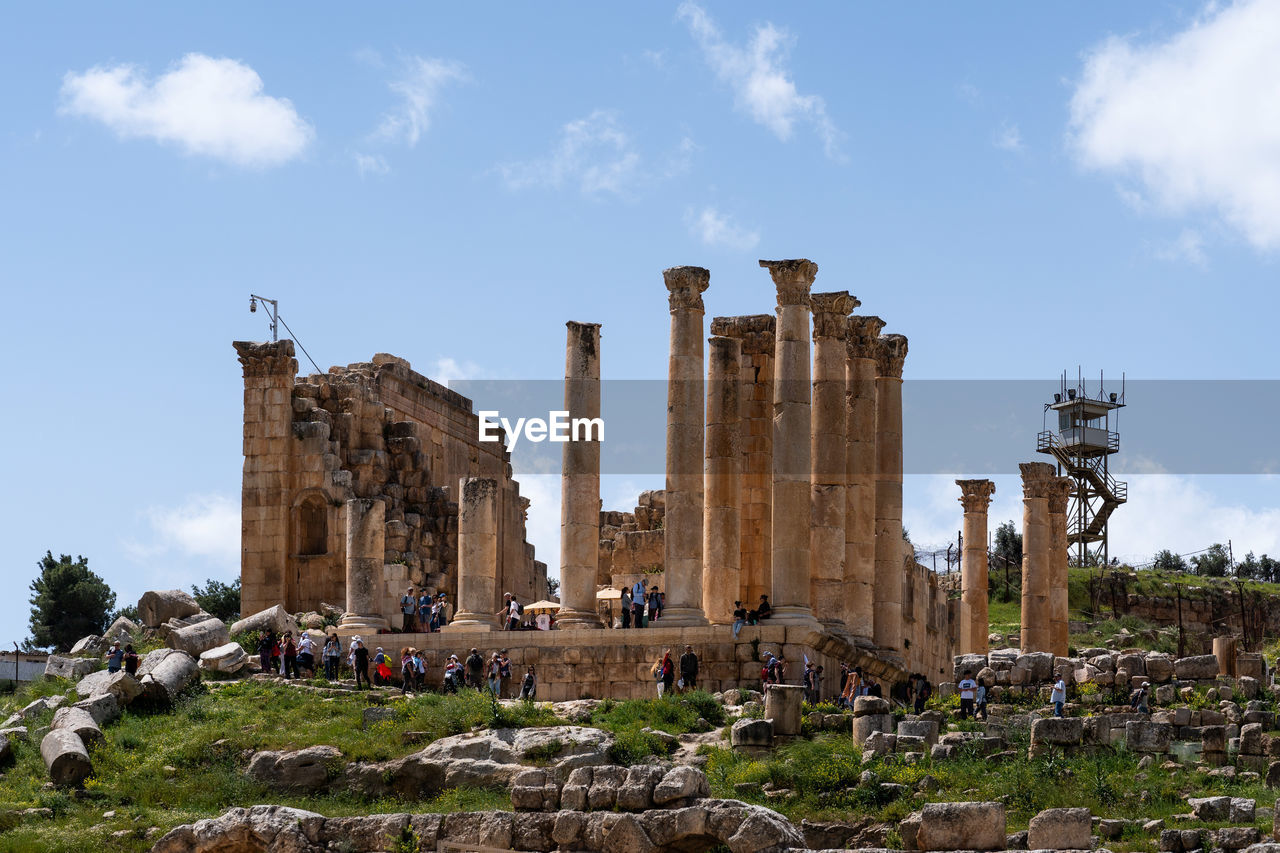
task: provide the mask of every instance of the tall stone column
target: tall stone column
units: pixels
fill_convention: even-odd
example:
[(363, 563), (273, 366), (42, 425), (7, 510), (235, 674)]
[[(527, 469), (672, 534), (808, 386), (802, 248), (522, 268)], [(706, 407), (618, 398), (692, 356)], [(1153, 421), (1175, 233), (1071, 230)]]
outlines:
[(812, 416), (810, 378), (810, 290), (818, 269), (816, 264), (806, 259), (760, 261), (761, 266), (768, 269), (777, 289), (777, 310), (775, 351), (773, 443), (772, 584), (772, 621), (776, 623), (819, 626), (812, 613), (810, 593), (811, 453)]
[(711, 334), (735, 338), (741, 343), (741, 416), (739, 431), (741, 442), (740, 590), (737, 596), (751, 609), (757, 605), (762, 594), (772, 594), (772, 477), (773, 383), (776, 318), (772, 314), (714, 318), (711, 325)]
[[(600, 522), (600, 444), (594, 440), (564, 442), (562, 453), (562, 516), (560, 549), (561, 583), (560, 590), (561, 608), (556, 623), (559, 629), (604, 627), (597, 611), (596, 590), (599, 556)], [(567, 322), (567, 332), (564, 404), (570, 418), (599, 418), (601, 413), (600, 354), (600, 324)]]
[(442, 631), (493, 630), (498, 627), (495, 613), (497, 606), (496, 573), (498, 550), (498, 519), (499, 483), (493, 478), (463, 478), (460, 483), (458, 534), (458, 579), (457, 610), (451, 622)]
[(874, 608), (876, 517), (876, 388), (878, 338), (885, 324), (878, 316), (851, 316), (848, 321), (846, 344), (846, 504), (844, 586), (842, 597), (846, 630), (854, 637), (871, 642), (874, 636)]
[(1066, 512), (1070, 494), (1074, 487), (1074, 481), (1066, 477), (1056, 477), (1051, 484), (1048, 500), (1050, 531), (1050, 547), (1049, 560), (1050, 568), (1048, 601), (1050, 612), (1050, 636), (1052, 650), (1056, 656), (1066, 657), (1068, 653), (1070, 629), (1069, 618), (1068, 565), (1067, 522)]
[(844, 629), (843, 589), (845, 568), (847, 496), (846, 463), (846, 340), (849, 313), (860, 303), (846, 291), (812, 294), (813, 328), (813, 352), (811, 472), (810, 591), (814, 614), (824, 626), (834, 629)]
[(1056, 475), (1055, 467), (1047, 462), (1020, 463), (1024, 494), (1022, 582), (1020, 633), (1020, 645), (1023, 652), (1052, 651), (1050, 628), (1049, 590), (1051, 569), (1051, 534), (1048, 502)]
[(709, 270), (688, 266), (666, 269), (663, 274), (669, 296), (671, 318), (666, 445), (666, 510), (664, 529), (666, 601), (661, 621), (664, 627), (707, 625), (702, 605), (704, 487), (703, 464), (705, 427), (703, 382), (704, 308), (701, 294), (709, 287)]
[(341, 629), (373, 633), (389, 628), (389, 623), (381, 612), (382, 575), (385, 558), (385, 502), (380, 499), (357, 498), (346, 501), (346, 611), (339, 623)]
[(884, 649), (902, 650), (902, 604), (904, 585), (902, 510), (902, 373), (908, 346), (906, 336), (893, 334), (878, 338), (876, 389), (876, 472), (875, 495), (876, 508), (874, 614), (874, 638), (876, 645)]
[(961, 563), (962, 588), (959, 654), (985, 654), (989, 652), (988, 577), (988, 508), (996, 488), (992, 481), (984, 479), (956, 480), (962, 492), (964, 546)]
[(741, 451), (738, 431), (740, 406), (740, 342), (734, 338), (715, 336), (709, 339), (709, 361), (706, 403), (705, 511), (703, 549), (705, 564), (702, 583), (703, 608), (708, 619), (714, 624), (732, 624), (733, 601), (740, 598), (740, 569)]

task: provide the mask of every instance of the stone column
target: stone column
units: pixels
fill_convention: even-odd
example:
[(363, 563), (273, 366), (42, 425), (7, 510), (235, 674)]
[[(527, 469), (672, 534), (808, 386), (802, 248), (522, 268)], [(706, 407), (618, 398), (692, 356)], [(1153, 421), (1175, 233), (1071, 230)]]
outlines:
[(1050, 534), (1048, 605), (1050, 612), (1050, 633), (1051, 649), (1056, 656), (1067, 657), (1069, 648), (1069, 604), (1068, 581), (1067, 507), (1070, 494), (1074, 487), (1074, 481), (1066, 477), (1056, 477), (1052, 482), (1048, 499)]
[(774, 315), (749, 315), (736, 317), (716, 317), (711, 324), (711, 334), (735, 338), (740, 342), (741, 416), (739, 431), (741, 442), (740, 590), (737, 595), (750, 609), (757, 605), (762, 594), (770, 594), (772, 589), (772, 454), (774, 353), (776, 321)]
[(704, 487), (703, 462), (705, 432), (703, 378), (704, 308), (701, 294), (709, 287), (709, 270), (688, 266), (666, 269), (663, 274), (669, 296), (671, 318), (666, 445), (666, 476), (664, 533), (666, 602), (661, 621), (663, 627), (707, 625), (702, 605)]
[(441, 630), (448, 631), (478, 630), (489, 631), (498, 627), (495, 613), (497, 609), (496, 571), (498, 551), (497, 523), (498, 519), (499, 487), (497, 480), (490, 478), (463, 478), (460, 482), (458, 519), (458, 581), (457, 610), (451, 622)]
[(876, 511), (876, 387), (878, 337), (885, 324), (878, 316), (851, 316), (848, 321), (846, 344), (846, 503), (844, 589), (842, 595), (846, 630), (854, 637), (870, 642), (874, 636), (874, 603)]
[(849, 313), (860, 303), (846, 291), (811, 294), (814, 350), (813, 355), (811, 464), (810, 591), (814, 614), (824, 626), (833, 629), (844, 628), (844, 589), (847, 499), (846, 492), (846, 340)]
[(810, 333), (810, 291), (818, 266), (806, 259), (759, 262), (768, 269), (777, 289), (773, 433), (772, 596), (773, 623), (818, 626), (810, 605), (811, 442)]
[(902, 650), (902, 603), (904, 583), (902, 520), (902, 373), (908, 346), (905, 336), (894, 334), (878, 338), (876, 389), (876, 467), (875, 500), (876, 506), (874, 612), (874, 640), (877, 646), (891, 650)]
[(988, 508), (996, 488), (992, 481), (984, 479), (956, 480), (962, 492), (964, 546), (961, 563), (962, 588), (959, 653), (986, 655), (989, 650), (988, 638), (989, 628), (988, 603)]
[[(600, 523), (600, 444), (594, 440), (564, 442), (562, 453), (562, 513), (560, 555), (560, 610), (556, 622), (559, 629), (604, 627), (597, 612), (596, 587), (599, 558)], [(570, 418), (599, 418), (601, 414), (600, 357), (600, 324), (568, 322), (564, 398), (564, 407)]]
[(1047, 462), (1020, 463), (1024, 495), (1022, 585), (1020, 631), (1020, 645), (1023, 652), (1051, 651), (1049, 596), (1051, 538), (1048, 501), (1056, 475), (1055, 467)]
[(346, 611), (338, 626), (346, 630), (374, 633), (389, 628), (388, 620), (379, 612), (382, 601), (382, 572), (385, 559), (385, 502), (380, 499), (357, 498), (346, 501)]
[(706, 402), (705, 505), (703, 549), (705, 564), (702, 583), (704, 612), (712, 624), (732, 624), (733, 601), (740, 598), (740, 534), (741, 490), (739, 424), (740, 398), (740, 342), (733, 338), (717, 336), (709, 338), (709, 360)]

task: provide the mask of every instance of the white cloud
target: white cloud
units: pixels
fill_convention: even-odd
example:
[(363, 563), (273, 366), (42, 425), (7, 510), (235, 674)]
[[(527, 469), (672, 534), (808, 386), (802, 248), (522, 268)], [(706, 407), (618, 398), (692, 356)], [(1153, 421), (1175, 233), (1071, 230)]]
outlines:
[(757, 26), (748, 45), (739, 46), (726, 41), (715, 23), (703, 8), (687, 0), (679, 6), (678, 17), (684, 21), (701, 48), (707, 62), (719, 79), (734, 91), (736, 107), (784, 141), (790, 140), (796, 122), (808, 123), (823, 142), (826, 156), (838, 160), (843, 159), (838, 146), (842, 135), (827, 115), (824, 99), (817, 95), (801, 95), (785, 63), (787, 50), (794, 40), (788, 32), (769, 23)]
[(400, 103), (384, 116), (375, 133), (377, 137), (404, 143), (413, 148), (429, 128), (433, 111), (438, 103), (441, 91), (447, 84), (465, 82), (468, 78), (465, 66), (452, 60), (416, 57), (408, 58), (404, 74), (388, 85), (400, 97)]
[(315, 135), (312, 126), (299, 116), (290, 100), (266, 95), (261, 77), (251, 67), (239, 61), (191, 53), (154, 81), (135, 66), (94, 67), (82, 73), (67, 72), (62, 83), (60, 113), (98, 120), (124, 138), (147, 138), (178, 145), (189, 154), (205, 156), (248, 167), (278, 166), (300, 155)]
[(1018, 126), (1006, 121), (1001, 124), (994, 137), (993, 144), (999, 149), (1016, 153), (1023, 150), (1023, 141)]
[(586, 117), (570, 121), (562, 127), (559, 140), (546, 157), (530, 161), (502, 164), (498, 168), (509, 188), (516, 190), (537, 187), (559, 189), (567, 185), (575, 185), (585, 195), (611, 194), (624, 195), (633, 188), (640, 176), (641, 159), (630, 137), (619, 123), (617, 112), (609, 110), (596, 110)]
[(734, 249), (747, 250), (756, 246), (759, 240), (759, 231), (749, 230), (736, 224), (730, 217), (721, 213), (714, 207), (709, 206), (696, 213), (692, 209), (685, 216), (691, 233), (708, 246), (722, 246)]
[(450, 382), (483, 378), (487, 373), (480, 365), (470, 361), (459, 361), (451, 357), (443, 357), (436, 360), (432, 372), (427, 376), (434, 381), (447, 386)]
[(379, 176), (389, 173), (390, 168), (385, 158), (380, 155), (367, 155), (357, 151), (353, 156), (358, 172), (362, 178), (370, 175)]
[(234, 576), (239, 574), (241, 515), (239, 502), (225, 495), (192, 495), (177, 506), (152, 506), (142, 512), (147, 528), (143, 541), (127, 540), (122, 543), (124, 552), (134, 561), (145, 568), (149, 579), (143, 583), (164, 583), (163, 589), (199, 583), (211, 575)]
[(1176, 239), (1158, 244), (1153, 247), (1153, 253), (1157, 259), (1172, 262), (1184, 262), (1200, 268), (1206, 268), (1208, 264), (1208, 259), (1203, 247), (1203, 237), (1196, 230), (1187, 228), (1181, 231)]
[(1071, 102), (1070, 141), (1082, 166), (1118, 174), (1138, 186), (1163, 210), (1177, 215), (1202, 210), (1215, 211), (1259, 249), (1280, 248), (1280, 89), (1280, 5), (1270, 0), (1247, 0), (1230, 5), (1209, 7), (1202, 18), (1166, 40), (1141, 45), (1131, 38), (1111, 37), (1089, 51)]

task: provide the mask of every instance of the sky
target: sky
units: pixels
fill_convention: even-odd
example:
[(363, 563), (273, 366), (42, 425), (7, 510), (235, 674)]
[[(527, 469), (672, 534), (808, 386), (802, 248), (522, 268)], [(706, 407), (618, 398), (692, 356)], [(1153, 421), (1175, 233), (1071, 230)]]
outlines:
[[(662, 269), (691, 263), (711, 269), (706, 316), (772, 312), (773, 287), (757, 258), (809, 257), (820, 265), (815, 290), (848, 290), (911, 342), (904, 375), (910, 380), (1040, 380), (1045, 393), (1027, 403), (1032, 423), (1063, 370), (1130, 380), (1275, 380), (1280, 171), (1280, 3), (790, 4), (688, 2), (673, 4), (424, 4), (372, 10), (335, 4), (148, 5), (28, 4), (8, 7), (0, 38), (0, 337), (9, 383), (0, 431), (12, 485), (0, 497), (7, 595), (0, 599), (0, 643), (27, 636), (28, 586), (44, 553), (84, 555), (127, 604), (145, 591), (237, 576), (243, 380), (230, 341), (268, 337), (263, 312), (248, 313), (250, 292), (277, 299), (285, 321), (322, 370), (390, 351), (436, 380), (557, 380), (563, 376), (564, 321), (601, 322), (605, 379), (664, 379), (669, 321)], [(1130, 481), (1130, 502), (1112, 517), (1112, 554), (1141, 561), (1161, 547), (1187, 553), (1230, 538), (1235, 552), (1280, 553), (1280, 484), (1269, 466), (1216, 471), (1120, 453), (1115, 464)], [(998, 483), (991, 523), (1021, 517), (1017, 471), (931, 470), (906, 477), (905, 521), (917, 545), (944, 545), (961, 523), (955, 476), (991, 475)], [(520, 474), (539, 560), (558, 564), (558, 481), (548, 472)], [(605, 477), (605, 507), (629, 509), (640, 489), (662, 487), (661, 458), (648, 470)], [(1189, 426), (1162, 422), (1172, 444), (1209, 441), (1213, 417)], [(1015, 415), (993, 401), (992, 422)], [(940, 406), (919, 416), (947, 422)], [(1126, 400), (1140, 410), (1139, 383)]]

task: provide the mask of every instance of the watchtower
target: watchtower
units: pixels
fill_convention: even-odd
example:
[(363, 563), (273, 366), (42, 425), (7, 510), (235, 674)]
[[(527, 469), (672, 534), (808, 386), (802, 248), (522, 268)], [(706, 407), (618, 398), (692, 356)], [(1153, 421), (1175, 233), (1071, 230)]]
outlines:
[[(1070, 388), (1064, 371), (1059, 392), (1054, 394), (1053, 402), (1044, 405), (1044, 421), (1037, 443), (1037, 451), (1051, 455), (1056, 461), (1059, 475), (1068, 477), (1075, 481), (1068, 510), (1067, 538), (1076, 565), (1106, 565), (1109, 561), (1108, 520), (1113, 511), (1127, 500), (1127, 483), (1115, 481), (1109, 472), (1109, 457), (1119, 451), (1118, 410), (1125, 406), (1123, 376), (1120, 392), (1106, 392), (1101, 373), (1096, 397), (1090, 397), (1085, 383), (1079, 376), (1074, 386)], [(1050, 411), (1056, 412), (1056, 429), (1052, 426)]]

